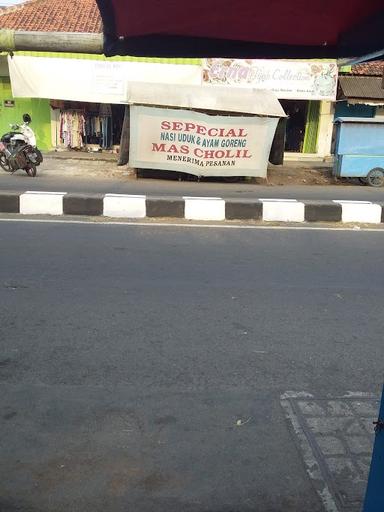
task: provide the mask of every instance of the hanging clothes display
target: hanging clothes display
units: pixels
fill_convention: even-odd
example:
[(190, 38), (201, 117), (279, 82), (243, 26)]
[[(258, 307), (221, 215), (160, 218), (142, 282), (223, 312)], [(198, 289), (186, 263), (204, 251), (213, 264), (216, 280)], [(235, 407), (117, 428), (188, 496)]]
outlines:
[(55, 123), (55, 139), (57, 148), (96, 151), (101, 149), (111, 151), (119, 145), (124, 115), (124, 106), (107, 104), (72, 102), (51, 100), (51, 104), (52, 110), (57, 109), (57, 119)]
[(60, 139), (62, 143), (65, 147), (76, 149), (80, 149), (84, 146), (85, 128), (85, 118), (83, 112), (73, 111), (62, 111), (60, 114)]
[(100, 144), (103, 149), (108, 149), (112, 146), (113, 142), (112, 126), (112, 110), (110, 105), (106, 104), (100, 104), (100, 109), (99, 111), (101, 123), (101, 142)]
[(87, 113), (85, 120), (85, 136), (86, 134), (85, 143), (88, 144), (94, 144), (101, 145), (101, 122), (100, 118), (98, 114), (96, 115), (92, 113)]

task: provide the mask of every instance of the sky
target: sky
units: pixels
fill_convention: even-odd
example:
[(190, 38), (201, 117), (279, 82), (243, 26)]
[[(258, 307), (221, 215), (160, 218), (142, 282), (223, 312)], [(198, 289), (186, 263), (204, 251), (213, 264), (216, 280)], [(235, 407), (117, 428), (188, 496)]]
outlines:
[(0, 0), (0, 6), (10, 6), (22, 3), (25, 0)]

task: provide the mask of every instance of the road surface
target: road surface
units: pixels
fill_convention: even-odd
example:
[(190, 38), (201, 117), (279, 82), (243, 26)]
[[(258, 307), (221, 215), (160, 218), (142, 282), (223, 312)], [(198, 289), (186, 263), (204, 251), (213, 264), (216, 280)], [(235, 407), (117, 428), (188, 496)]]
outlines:
[[(0, 511), (5, 512), (181, 512), (322, 512), (330, 510), (308, 473), (302, 439), (281, 397), (295, 396), (297, 408), (309, 422), (324, 414), (337, 414), (337, 421), (354, 408), (359, 414), (376, 405), (363, 401), (369, 396), (378, 397), (382, 379), (384, 282), (382, 270), (384, 233), (299, 230), (201, 228), (27, 222), (0, 222), (0, 293), (1, 313), (0, 336)], [(335, 511), (359, 510), (365, 479), (361, 475), (349, 508), (336, 500)], [(322, 483), (341, 495), (349, 493), (337, 471)], [(325, 457), (335, 442), (319, 433)], [(344, 397), (351, 392), (350, 399), (327, 401), (332, 397)], [(314, 401), (296, 401), (311, 394)], [(370, 459), (367, 446), (363, 460)]]
[[(15, 175), (10, 175), (0, 170), (0, 190), (9, 190), (22, 191), (33, 190), (86, 193), (109, 193), (136, 194), (158, 196), (202, 196), (244, 199), (249, 198), (274, 198), (332, 200), (336, 199), (384, 202), (384, 188), (378, 189), (362, 185), (356, 180), (336, 185), (300, 185), (268, 186), (244, 182), (232, 183), (227, 183), (220, 181), (178, 181), (174, 179), (133, 178), (122, 175), (120, 170), (109, 162), (99, 161), (82, 161), (47, 158), (43, 165), (39, 168), (37, 177), (33, 179), (29, 178), (24, 171), (18, 171)], [(119, 176), (112, 175), (115, 170), (119, 172)], [(151, 175), (147, 173), (146, 176), (156, 176), (156, 171)]]

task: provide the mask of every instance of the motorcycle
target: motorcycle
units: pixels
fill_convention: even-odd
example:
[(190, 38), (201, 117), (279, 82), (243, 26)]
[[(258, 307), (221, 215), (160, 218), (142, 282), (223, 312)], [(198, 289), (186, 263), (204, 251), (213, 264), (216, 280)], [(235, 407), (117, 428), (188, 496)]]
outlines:
[(11, 125), (11, 131), (3, 135), (0, 140), (0, 167), (5, 171), (13, 174), (20, 169), (25, 170), (29, 177), (35, 177), (37, 172), (37, 168), (43, 161), (43, 157), (40, 151), (36, 146), (36, 137), (29, 125), (32, 120), (29, 114), (23, 114), (23, 124), (19, 125)]

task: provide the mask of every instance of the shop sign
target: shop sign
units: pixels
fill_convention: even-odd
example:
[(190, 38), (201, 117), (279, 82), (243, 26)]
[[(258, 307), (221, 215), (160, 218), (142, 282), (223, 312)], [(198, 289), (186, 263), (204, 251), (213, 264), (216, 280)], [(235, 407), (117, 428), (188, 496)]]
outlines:
[(15, 107), (15, 101), (13, 100), (4, 100), (4, 107), (12, 108)]
[(157, 83), (169, 84), (173, 86), (190, 84), (201, 85), (201, 67), (197, 65), (190, 65), (167, 63), (153, 63), (132, 61), (110, 61), (43, 57), (36, 57), (15, 55), (8, 58), (8, 63), (12, 86), (13, 96), (17, 98), (45, 98), (69, 101), (120, 104), (127, 104), (127, 88), (129, 83)]
[(130, 166), (134, 168), (173, 170), (201, 176), (266, 176), (269, 153), (277, 124), (279, 118), (259, 117), (255, 116), (249, 117), (217, 116), (198, 113), (194, 111), (133, 106), (131, 112)]
[(265, 89), (272, 91), (281, 99), (325, 100), (334, 101), (336, 97), (338, 74), (338, 69), (335, 61), (301, 61), (279, 60), (246, 60), (213, 58), (203, 60), (203, 84), (225, 85)]

